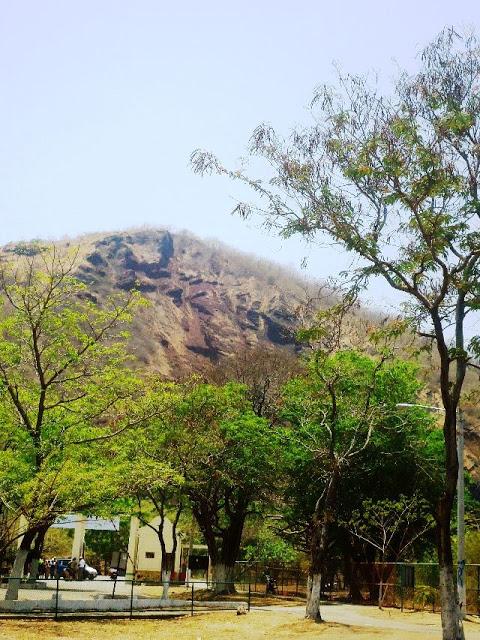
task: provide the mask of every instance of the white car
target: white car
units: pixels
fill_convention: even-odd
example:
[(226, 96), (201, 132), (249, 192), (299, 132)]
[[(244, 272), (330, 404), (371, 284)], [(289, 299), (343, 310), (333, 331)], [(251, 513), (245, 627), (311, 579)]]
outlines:
[(98, 575), (98, 571), (93, 567), (87, 564), (85, 564), (84, 569), (84, 576), (90, 580), (94, 580), (97, 576)]

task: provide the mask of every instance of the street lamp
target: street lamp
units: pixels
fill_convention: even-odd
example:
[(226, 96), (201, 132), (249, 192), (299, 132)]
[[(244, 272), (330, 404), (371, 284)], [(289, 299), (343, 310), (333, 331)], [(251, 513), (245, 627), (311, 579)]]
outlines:
[[(464, 421), (462, 412), (459, 408), (457, 411), (457, 446), (458, 468), (457, 491), (457, 587), (460, 615), (463, 620), (466, 616), (466, 592), (465, 569), (465, 516), (464, 511), (465, 507), (464, 500)], [(444, 408), (440, 407), (420, 404), (402, 403), (397, 403), (395, 407), (404, 408), (414, 407), (432, 411), (445, 412)]]

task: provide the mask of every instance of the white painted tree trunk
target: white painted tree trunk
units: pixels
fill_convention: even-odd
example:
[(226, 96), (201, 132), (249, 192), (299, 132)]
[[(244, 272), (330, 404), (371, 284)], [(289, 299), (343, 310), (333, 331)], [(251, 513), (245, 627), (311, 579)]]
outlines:
[(17, 600), (18, 598), (19, 587), (28, 553), (27, 549), (19, 548), (16, 554), (13, 567), (10, 576), (5, 596), (5, 600)]
[(34, 557), (31, 562), (29, 575), (29, 579), (34, 580), (36, 580), (38, 577), (39, 560), (41, 560), (37, 557)]
[(458, 600), (455, 593), (456, 589), (452, 567), (444, 566), (440, 568), (440, 598), (441, 606), (442, 636), (443, 640), (464, 640), (464, 635), (462, 622), (460, 618), (460, 612), (458, 604)]
[(170, 572), (166, 570), (162, 572), (162, 582), (163, 586), (162, 599), (168, 599), (170, 583)]
[(233, 574), (233, 568), (222, 563), (217, 563), (212, 568), (213, 589), (215, 593), (235, 593), (235, 588), (233, 582), (234, 577)]
[(308, 577), (307, 590), (306, 618), (318, 622), (322, 621), (320, 610), (321, 588), (321, 573), (315, 573)]

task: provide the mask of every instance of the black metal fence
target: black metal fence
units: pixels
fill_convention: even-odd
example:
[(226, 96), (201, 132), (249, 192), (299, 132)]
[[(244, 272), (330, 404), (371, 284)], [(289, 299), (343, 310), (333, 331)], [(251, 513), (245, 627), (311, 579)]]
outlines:
[[(254, 563), (238, 562), (236, 565), (235, 582), (239, 584), (250, 584), (252, 593), (259, 595), (278, 595), (284, 597), (298, 597), (302, 598), (306, 597), (307, 581), (307, 572), (298, 567), (294, 567), (286, 565), (268, 565), (264, 563)], [(273, 590), (268, 588), (268, 578), (273, 579)]]
[[(429, 610), (440, 611), (439, 579), (439, 569), (436, 563), (371, 563), (351, 562), (348, 566), (337, 564), (328, 565), (323, 576), (322, 597), (327, 600), (335, 600), (363, 604), (370, 604), (412, 610)], [(275, 594), (285, 597), (305, 597), (307, 589), (307, 571), (297, 567), (267, 565), (260, 563), (237, 563), (237, 580), (250, 583), (252, 593), (259, 594), (265, 592), (266, 575), (272, 576), (275, 581)], [(467, 564), (465, 567), (466, 601), (467, 614), (480, 615), (480, 564)]]
[[(0, 617), (47, 617), (57, 620), (63, 618), (96, 617), (121, 617), (125, 618), (144, 617), (168, 617), (181, 616), (210, 611), (243, 609), (250, 610), (253, 596), (251, 585), (245, 584), (222, 583), (222, 587), (226, 592), (230, 586), (233, 593), (216, 594), (214, 586), (203, 581), (177, 582), (164, 583), (156, 581), (130, 580), (119, 578), (115, 580), (100, 576), (93, 581), (87, 580), (65, 580), (61, 578), (36, 580), (12, 578), (2, 578), (0, 593)], [(4, 599), (9, 585), (19, 589), (16, 599)]]
[[(222, 583), (222, 591), (233, 592), (217, 594), (218, 586), (207, 579), (184, 582), (169, 582), (168, 587), (159, 581), (116, 579), (100, 576), (93, 580), (44, 579), (40, 580), (1, 578), (0, 601), (0, 617), (27, 616), (62, 618), (75, 617), (163, 617), (187, 615), (208, 611), (247, 609), (273, 603), (269, 598), (304, 598), (307, 590), (307, 572), (299, 567), (273, 566), (256, 563), (237, 563), (235, 583)], [(346, 569), (333, 564), (324, 572), (322, 594), (324, 599), (394, 607), (404, 610), (440, 610), (438, 565), (426, 563), (351, 563)], [(468, 614), (480, 615), (480, 564), (465, 566), (466, 608)], [(9, 583), (19, 589), (15, 600), (4, 600)]]
[[(342, 573), (337, 571), (335, 583), (329, 589), (329, 597), (334, 598), (346, 598), (352, 601), (362, 601), (373, 604), (377, 603), (387, 607), (397, 607), (401, 609), (440, 611), (439, 577), (439, 568), (437, 564), (431, 563), (356, 563), (351, 565), (349, 572), (349, 577), (347, 581)], [(466, 588), (466, 612), (475, 615), (480, 615), (480, 564), (465, 565), (464, 577)]]

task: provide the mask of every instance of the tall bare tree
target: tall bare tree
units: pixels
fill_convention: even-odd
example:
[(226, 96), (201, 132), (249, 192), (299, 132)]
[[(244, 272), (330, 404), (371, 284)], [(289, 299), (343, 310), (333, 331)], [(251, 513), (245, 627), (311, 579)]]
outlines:
[(244, 218), (257, 210), (268, 224), (284, 236), (299, 234), (310, 239), (325, 238), (361, 259), (350, 275), (353, 288), (361, 288), (371, 277), (381, 277), (406, 300), (405, 311), (415, 329), (433, 342), (438, 353), (441, 397), (445, 411), (444, 426), (445, 454), (444, 483), (435, 506), (435, 513), (444, 640), (463, 638), (454, 577), (450, 527), (458, 474), (456, 443), (457, 412), (468, 366), (478, 367), (480, 336), (466, 337), (466, 317), (477, 312), (480, 300), (479, 269), (480, 247), (479, 221), (480, 133), (480, 52), (478, 38), (448, 29), (441, 33), (422, 53), (420, 70), (412, 76), (403, 73), (391, 93), (382, 96), (368, 78), (340, 74), (336, 88), (319, 87), (311, 104), (316, 123), (284, 139), (266, 125), (259, 126), (253, 134), (250, 151), (266, 160), (274, 173), (268, 182), (250, 178), (242, 171), (228, 170), (211, 154), (198, 151), (193, 154), (193, 165), (198, 172), (219, 172), (248, 183), (262, 201), (257, 205), (238, 204), (237, 210)]

